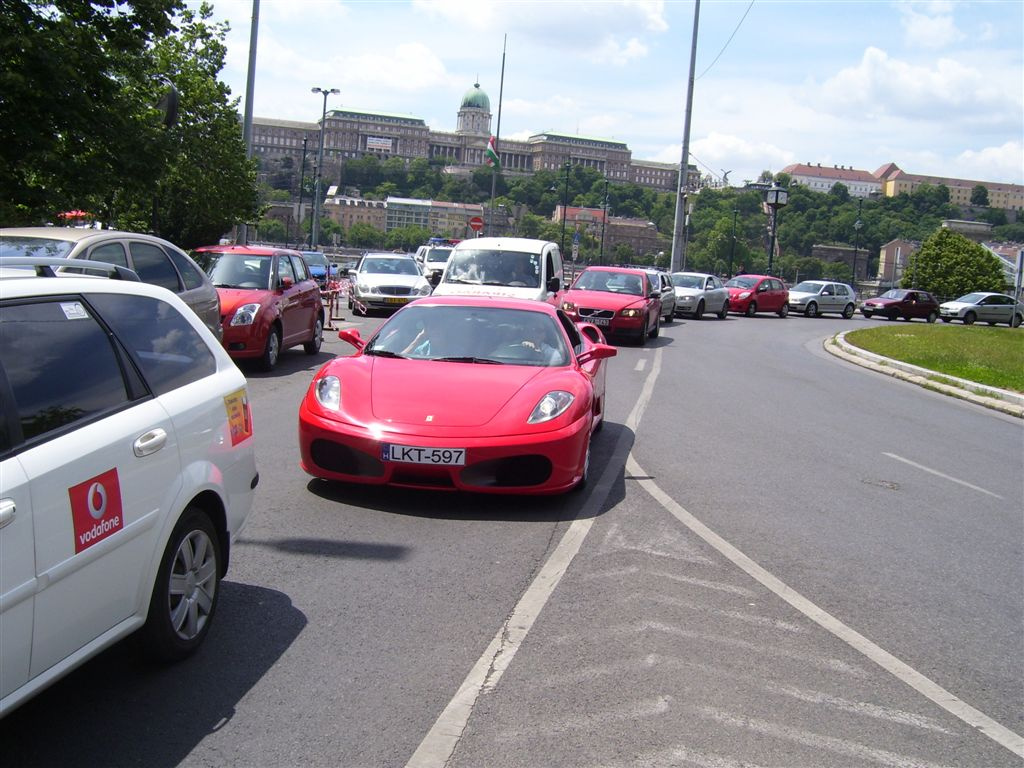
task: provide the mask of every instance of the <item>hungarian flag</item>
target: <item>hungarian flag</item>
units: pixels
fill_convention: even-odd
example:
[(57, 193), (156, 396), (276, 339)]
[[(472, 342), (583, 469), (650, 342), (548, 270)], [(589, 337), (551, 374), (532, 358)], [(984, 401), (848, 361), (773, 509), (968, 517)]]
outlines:
[(494, 136), (490, 136), (485, 153), (485, 161), (487, 165), (491, 166), (500, 171), (500, 162), (496, 147), (496, 140)]

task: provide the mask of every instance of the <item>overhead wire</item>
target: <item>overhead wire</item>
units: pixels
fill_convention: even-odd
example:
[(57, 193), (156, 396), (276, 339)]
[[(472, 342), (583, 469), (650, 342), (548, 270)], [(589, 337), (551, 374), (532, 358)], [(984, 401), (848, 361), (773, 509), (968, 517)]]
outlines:
[(742, 16), (730, 36), (714, 59), (696, 79), (700, 79), (714, 66), (733, 40), (740, 27), (744, 21), (756, 0), (751, 0)]

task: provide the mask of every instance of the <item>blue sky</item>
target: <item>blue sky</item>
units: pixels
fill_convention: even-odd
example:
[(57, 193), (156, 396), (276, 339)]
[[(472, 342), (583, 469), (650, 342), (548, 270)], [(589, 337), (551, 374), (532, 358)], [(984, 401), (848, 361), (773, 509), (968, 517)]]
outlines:
[[(908, 172), (1024, 185), (1024, 4), (1019, 0), (918, 2), (775, 0), (702, 0), (700, 12), (690, 137), (691, 160), (703, 172), (736, 184), (799, 161), (871, 170), (892, 161)], [(522, 139), (544, 130), (620, 140), (628, 144), (635, 159), (680, 162), (694, 15), (693, 0), (520, 0), (261, 0), (253, 115), (316, 122), (324, 102), (310, 87), (340, 88), (326, 106), (412, 115), (424, 119), (433, 130), (454, 131), (461, 97), (477, 81), (491, 99), (493, 132), (497, 127), (503, 40), (507, 37), (500, 137)], [(253, 0), (212, 0), (214, 19), (230, 21), (228, 64), (220, 76), (244, 102)]]

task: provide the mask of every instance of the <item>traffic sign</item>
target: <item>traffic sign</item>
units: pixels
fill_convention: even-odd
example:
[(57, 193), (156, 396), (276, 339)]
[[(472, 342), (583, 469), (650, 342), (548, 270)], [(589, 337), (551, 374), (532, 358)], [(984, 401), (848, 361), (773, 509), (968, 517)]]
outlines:
[(468, 223), (471, 229), (478, 232), (482, 230), (484, 225), (484, 221), (482, 217), (478, 216), (473, 216), (475, 217), (470, 218)]

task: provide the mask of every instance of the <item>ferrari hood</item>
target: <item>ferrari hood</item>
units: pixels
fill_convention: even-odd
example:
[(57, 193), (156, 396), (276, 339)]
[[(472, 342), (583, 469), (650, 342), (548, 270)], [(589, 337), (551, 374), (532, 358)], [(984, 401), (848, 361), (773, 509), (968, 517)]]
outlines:
[[(410, 361), (377, 358), (374, 362), (371, 380), (371, 408), (373, 416), (380, 421), (411, 426), (472, 427), (485, 425), (494, 419), (502, 409), (508, 406), (528, 383), (549, 369), (526, 366), (498, 365), (434, 361), (413, 363), (415, 371), (410, 370)], [(536, 403), (528, 403), (531, 409)]]

